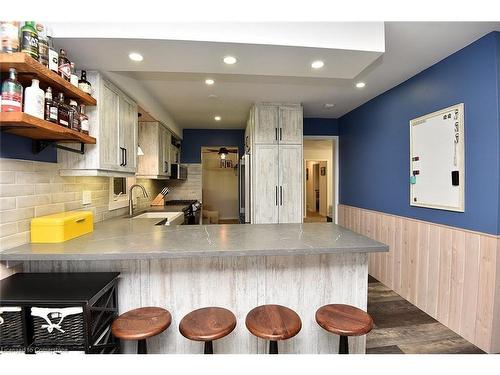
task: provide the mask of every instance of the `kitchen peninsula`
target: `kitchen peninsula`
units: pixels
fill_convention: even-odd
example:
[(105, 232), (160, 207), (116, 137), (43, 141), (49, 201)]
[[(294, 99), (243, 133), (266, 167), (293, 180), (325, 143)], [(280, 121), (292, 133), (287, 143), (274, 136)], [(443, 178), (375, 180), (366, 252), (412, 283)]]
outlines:
[[(266, 353), (266, 343), (249, 334), (244, 325), (244, 317), (252, 308), (265, 303), (274, 303), (289, 306), (299, 314), (303, 324), (301, 332), (294, 338), (280, 343), (280, 353), (335, 353), (338, 349), (338, 337), (324, 332), (314, 321), (314, 314), (317, 308), (328, 303), (347, 303), (366, 309), (367, 299), (368, 253), (389, 251), (387, 246), (332, 223), (294, 224), (238, 225), (155, 226), (158, 219), (117, 218), (96, 224), (94, 232), (61, 244), (29, 244), (6, 250), (0, 254), (0, 261), (23, 262), (25, 272), (88, 272), (115, 271), (120, 272), (118, 292), (120, 313), (141, 306), (156, 306), (168, 308), (173, 317), (173, 327), (177, 327), (181, 317), (196, 308), (208, 306), (228, 307), (236, 315), (238, 323), (234, 333), (215, 343), (217, 353)], [(150, 353), (199, 353), (202, 347), (180, 336), (175, 328), (149, 341)], [(350, 339), (350, 353), (365, 353), (365, 336)], [(124, 343), (124, 352), (135, 352), (134, 344)]]

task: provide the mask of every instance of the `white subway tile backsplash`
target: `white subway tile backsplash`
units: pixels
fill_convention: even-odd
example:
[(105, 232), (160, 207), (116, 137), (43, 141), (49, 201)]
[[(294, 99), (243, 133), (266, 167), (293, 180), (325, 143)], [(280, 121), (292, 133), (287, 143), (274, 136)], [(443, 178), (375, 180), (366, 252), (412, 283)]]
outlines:
[(16, 208), (16, 198), (14, 197), (9, 197), (7, 198), (0, 198), (0, 210), (7, 210)]
[(17, 203), (17, 208), (33, 207), (37, 206), (46, 205), (51, 203), (50, 195), (46, 194), (47, 195), (35, 195), (23, 196), (19, 196), (15, 198)]
[(15, 183), (16, 173), (17, 172), (11, 171), (0, 171), (0, 184), (11, 184)]
[[(0, 184), (0, 251), (5, 249), (24, 244), (29, 242), (31, 218), (60, 212), (76, 210), (89, 210), (93, 212), (95, 222), (127, 214), (128, 207), (109, 211), (109, 177), (60, 177), (58, 164), (8, 159), (0, 159), (0, 176), (2, 180)], [(148, 199), (138, 199), (138, 209), (143, 209), (148, 207), (151, 201), (165, 185), (165, 181), (139, 179), (137, 183), (144, 185), (150, 196)], [(92, 204), (87, 206), (82, 205), (82, 190), (90, 190), (92, 195)], [(135, 190), (135, 195), (140, 194), (139, 190)]]
[(21, 195), (33, 195), (35, 190), (35, 186), (32, 184), (25, 185), (13, 184), (0, 184), (0, 197), (15, 197)]

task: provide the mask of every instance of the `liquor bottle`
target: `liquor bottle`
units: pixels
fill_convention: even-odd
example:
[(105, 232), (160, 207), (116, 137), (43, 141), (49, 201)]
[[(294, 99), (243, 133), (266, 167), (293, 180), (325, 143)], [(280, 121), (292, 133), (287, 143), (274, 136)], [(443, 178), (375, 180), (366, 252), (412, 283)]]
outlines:
[(39, 86), (39, 79), (32, 79), (32, 84), (25, 89), (24, 102), (24, 111), (25, 113), (44, 120), (44, 94), (43, 90)]
[(52, 34), (52, 30), (51, 28), (47, 28), (47, 37), (49, 49), (49, 60), (48, 64), (49, 69), (55, 72), (55, 73), (59, 73), (59, 72), (58, 68), (59, 64), (58, 52), (55, 50), (53, 42)]
[(90, 95), (92, 94), (92, 88), (90, 82), (87, 81), (86, 75), (86, 71), (82, 69), (81, 73), (81, 77), (79, 81), (78, 82), (78, 86), (81, 90)]
[(1, 52), (12, 53), (19, 51), (19, 22), (15, 21), (0, 21), (0, 28), (1, 48)]
[(58, 107), (58, 124), (65, 127), (70, 127), (70, 114), (69, 116), (70, 109), (68, 105), (64, 103), (64, 96), (63, 92), (58, 94), (58, 99), (57, 103)]
[(30, 56), (36, 60), (38, 60), (38, 53), (39, 45), (38, 36), (37, 32), (35, 28), (35, 21), (27, 21), (21, 29), (21, 52), (23, 52)]
[(71, 100), (69, 101), (70, 109), (70, 119), (71, 129), (75, 130), (76, 131), (81, 131), (80, 119), (77, 102), (75, 100)]
[(58, 121), (58, 107), (57, 103), (53, 100), (51, 87), (48, 87), (45, 93), (45, 120), (50, 122), (57, 123)]
[(22, 112), (22, 104), (23, 88), (21, 84), (17, 81), (17, 71), (13, 68), (9, 68), (9, 78), (5, 80), (2, 84), (1, 97), (1, 112)]
[(85, 105), (81, 104), (80, 107), (80, 120), (81, 132), (88, 135), (89, 133), (89, 121), (88, 117), (85, 113)]
[(36, 24), (36, 28), (38, 35), (38, 51), (39, 55), (38, 60), (40, 63), (46, 67), (48, 67), (49, 63), (49, 48), (47, 36), (46, 28), (43, 24), (39, 23)]
[(70, 81), (71, 77), (71, 68), (69, 59), (66, 57), (66, 53), (64, 49), (60, 49), (59, 54), (58, 68), (60, 76), (67, 81)]
[(75, 71), (75, 65), (72, 61), (70, 64), (70, 68), (71, 72), (70, 79), (71, 84), (77, 87), (78, 87), (78, 83), (79, 81)]

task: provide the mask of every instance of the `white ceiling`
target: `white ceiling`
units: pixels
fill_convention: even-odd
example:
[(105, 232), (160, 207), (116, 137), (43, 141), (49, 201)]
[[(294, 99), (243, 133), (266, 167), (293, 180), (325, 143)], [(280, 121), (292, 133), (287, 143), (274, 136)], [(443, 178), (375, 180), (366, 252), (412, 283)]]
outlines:
[[(385, 52), (382, 56), (375, 48), (371, 51), (260, 45), (255, 45), (203, 42), (100, 39), (58, 39), (59, 43), (69, 49), (70, 57), (74, 58), (80, 66), (115, 72), (114, 77), (129, 82), (136, 82), (155, 99), (162, 108), (169, 113), (179, 128), (244, 128), (250, 104), (257, 101), (298, 102), (304, 104), (305, 117), (324, 117), (337, 118), (383, 92), (402, 82), (491, 31), (500, 29), (500, 23), (457, 22), (449, 23), (387, 22), (385, 26)], [(133, 50), (139, 51), (145, 55), (144, 63), (130, 63), (125, 54)], [(227, 54), (237, 54), (239, 63), (230, 67), (220, 63), (220, 58)], [(311, 71), (310, 62), (315, 59), (323, 59), (327, 65), (320, 71)], [(358, 80), (366, 81), (366, 87), (358, 90), (353, 86)], [(215, 79), (215, 86), (205, 86), (204, 80), (208, 77)], [(325, 103), (335, 103), (333, 109), (322, 108)], [(214, 115), (221, 115), (222, 121), (216, 123), (213, 119)], [(140, 103), (147, 111), (149, 103)]]

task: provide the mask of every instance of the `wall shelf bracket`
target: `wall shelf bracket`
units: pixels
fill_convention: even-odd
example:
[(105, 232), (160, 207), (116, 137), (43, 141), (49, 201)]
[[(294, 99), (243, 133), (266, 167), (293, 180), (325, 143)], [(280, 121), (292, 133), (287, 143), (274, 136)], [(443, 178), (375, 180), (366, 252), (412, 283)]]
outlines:
[(85, 155), (85, 144), (82, 142), (78, 143), (80, 144), (80, 149), (77, 149), (65, 146), (59, 144), (55, 141), (34, 140), (32, 146), (32, 150), (34, 154), (38, 154), (46, 148), (50, 146), (59, 149), (83, 155), (84, 153)]

